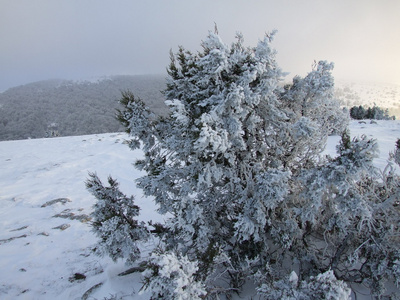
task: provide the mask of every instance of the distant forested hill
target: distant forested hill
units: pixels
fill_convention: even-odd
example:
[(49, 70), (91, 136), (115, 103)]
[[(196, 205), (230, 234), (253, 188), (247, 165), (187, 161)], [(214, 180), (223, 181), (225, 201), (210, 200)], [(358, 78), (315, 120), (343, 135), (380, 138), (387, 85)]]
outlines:
[[(123, 127), (115, 118), (115, 109), (119, 107), (118, 101), (121, 97), (121, 91), (129, 90), (139, 97), (157, 114), (165, 114), (167, 110), (161, 92), (166, 86), (165, 75), (146, 75), (128, 76), (114, 76), (92, 81), (83, 81), (49, 80), (32, 83), (12, 88), (0, 94), (0, 140), (11, 140), (31, 138), (40, 138), (56, 134), (63, 136), (91, 134), (124, 131)], [(350, 107), (361, 105), (372, 106), (377, 105), (382, 108), (389, 108), (389, 115), (396, 115), (396, 119), (400, 119), (400, 85), (373, 83), (362, 83), (342, 81), (336, 81), (336, 96), (344, 106)]]
[(166, 113), (164, 99), (161, 92), (165, 87), (165, 76), (160, 75), (144, 76), (114, 76), (94, 81), (83, 81), (49, 80), (32, 83), (12, 88), (0, 94), (0, 140), (11, 140), (31, 138), (40, 138), (53, 135), (65, 136), (91, 134), (110, 132), (124, 131), (123, 127), (115, 118), (115, 110), (120, 107), (118, 101), (121, 97), (121, 91), (129, 90), (139, 97), (157, 114)]

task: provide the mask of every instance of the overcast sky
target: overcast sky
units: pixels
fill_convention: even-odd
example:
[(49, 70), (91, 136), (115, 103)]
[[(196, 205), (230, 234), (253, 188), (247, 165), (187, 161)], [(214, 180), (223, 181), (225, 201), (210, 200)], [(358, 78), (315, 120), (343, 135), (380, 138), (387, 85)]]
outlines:
[(304, 75), (309, 71), (314, 60), (326, 60), (335, 62), (334, 77), (345, 79), (400, 83), (400, 0), (186, 0), (4, 0), (0, 0), (0, 92), (10, 87), (34, 81), (53, 78), (82, 79), (103, 75), (164, 73), (169, 61), (169, 50), (177, 51), (179, 44), (192, 51), (199, 50), (201, 42), (214, 27), (214, 21), (218, 26), (219, 34), (227, 45), (232, 42), (237, 31), (243, 32), (246, 46), (255, 46), (258, 40), (274, 29), (278, 30), (273, 45), (278, 53), (278, 63), (285, 72), (290, 72), (288, 79), (296, 75)]

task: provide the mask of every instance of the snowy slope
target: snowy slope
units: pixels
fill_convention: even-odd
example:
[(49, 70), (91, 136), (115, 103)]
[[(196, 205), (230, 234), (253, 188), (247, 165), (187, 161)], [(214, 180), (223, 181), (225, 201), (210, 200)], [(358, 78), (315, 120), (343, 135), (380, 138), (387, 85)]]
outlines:
[[(0, 142), (0, 299), (81, 299), (84, 295), (91, 299), (102, 299), (113, 296), (123, 297), (123, 299), (148, 299), (148, 294), (139, 295), (140, 284), (140, 275), (136, 274), (121, 277), (117, 274), (127, 269), (122, 262), (115, 264), (109, 259), (95, 256), (92, 250), (96, 239), (90, 231), (88, 217), (95, 200), (86, 190), (84, 183), (88, 176), (88, 172), (96, 172), (104, 183), (109, 174), (119, 180), (123, 193), (135, 195), (137, 204), (142, 208), (140, 219), (162, 221), (162, 217), (156, 213), (151, 199), (145, 198), (132, 182), (141, 174), (130, 165), (134, 160), (142, 155), (140, 151), (131, 152), (123, 142), (127, 137), (124, 133), (44, 139)], [(351, 135), (365, 134), (378, 139), (382, 155), (375, 162), (382, 169), (386, 164), (389, 151), (393, 151), (396, 139), (400, 137), (400, 121), (378, 121), (378, 124), (370, 124), (367, 120), (367, 124), (351, 123)], [(334, 155), (335, 146), (340, 137), (330, 137), (326, 153)], [(150, 248), (154, 245), (150, 244), (145, 246)], [(87, 278), (79, 279), (83, 275)]]
[[(92, 254), (91, 247), (96, 241), (87, 222), (54, 216), (61, 213), (73, 213), (75, 217), (90, 214), (94, 199), (86, 190), (84, 184), (89, 172), (95, 171), (105, 181), (109, 174), (120, 180), (123, 192), (137, 195), (138, 204), (143, 208), (143, 216), (154, 219), (158, 217), (155, 213), (151, 202), (141, 197), (141, 193), (130, 183), (140, 175), (131, 165), (134, 157), (139, 157), (141, 153), (131, 151), (122, 142), (126, 136), (122, 134), (106, 134), (100, 135), (2, 142), (0, 144), (0, 159), (1, 163), (0, 188), (0, 299), (13, 299), (18, 296), (22, 299), (72, 299), (79, 298), (92, 286), (101, 282), (109, 282), (109, 278), (124, 270), (124, 266), (115, 266), (107, 259), (102, 259)], [(86, 274), (86, 280), (70, 282), (69, 278), (76, 273)], [(65, 204), (59, 203), (43, 207), (46, 202), (60, 198), (69, 198)], [(64, 224), (71, 225), (64, 230), (54, 228)], [(127, 282), (127, 286), (132, 288), (132, 284)], [(110, 296), (105, 291), (104, 296)]]

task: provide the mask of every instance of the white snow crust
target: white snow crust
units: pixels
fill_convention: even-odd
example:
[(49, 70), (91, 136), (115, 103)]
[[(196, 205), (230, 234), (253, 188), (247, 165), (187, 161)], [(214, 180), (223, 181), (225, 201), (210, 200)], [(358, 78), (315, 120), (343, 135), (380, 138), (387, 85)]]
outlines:
[[(95, 255), (92, 250), (97, 239), (91, 231), (90, 222), (86, 217), (90, 215), (95, 199), (85, 188), (85, 182), (88, 177), (88, 172), (96, 172), (104, 182), (109, 174), (120, 182), (121, 191), (128, 195), (133, 194), (141, 210), (140, 220), (162, 222), (163, 217), (157, 213), (151, 198), (144, 197), (141, 191), (135, 187), (134, 180), (143, 175), (132, 166), (133, 161), (143, 155), (140, 150), (131, 151), (123, 142), (128, 136), (122, 133), (105, 134), (45, 139), (0, 142), (0, 299), (81, 299), (85, 295), (89, 299), (102, 299), (113, 296), (122, 297), (126, 299), (149, 299), (150, 293), (139, 293), (141, 286), (141, 274), (117, 275), (127, 269), (122, 261), (115, 264), (107, 257), (102, 258)], [(364, 124), (353, 120), (350, 125), (351, 136), (365, 135), (377, 139), (380, 149), (380, 157), (375, 160), (375, 165), (382, 169), (386, 166), (389, 152), (394, 151), (396, 139), (400, 137), (400, 121), (377, 121), (375, 125), (366, 120)], [(337, 143), (341, 137), (333, 136), (329, 138), (325, 153), (335, 157)], [(251, 286), (244, 294), (255, 295)], [(55, 203), (42, 207), (47, 202), (62, 199)], [(86, 279), (78, 279), (78, 274), (84, 275)], [(56, 228), (64, 224), (64, 230)], [(148, 244), (148, 251), (154, 245)]]

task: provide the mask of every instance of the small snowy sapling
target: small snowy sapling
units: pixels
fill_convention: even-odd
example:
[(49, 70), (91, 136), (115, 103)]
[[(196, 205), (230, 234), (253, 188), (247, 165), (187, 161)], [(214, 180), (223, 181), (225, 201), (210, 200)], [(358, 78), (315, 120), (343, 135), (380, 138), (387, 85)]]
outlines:
[(96, 174), (90, 173), (90, 179), (87, 180), (86, 185), (88, 189), (98, 200), (94, 205), (92, 228), (93, 232), (99, 237), (99, 241), (97, 245), (96, 251), (100, 256), (108, 255), (115, 261), (120, 258), (124, 258), (130, 264), (136, 261), (140, 256), (140, 252), (137, 242), (146, 240), (149, 234), (144, 224), (140, 223), (135, 219), (139, 214), (139, 207), (135, 205), (133, 196), (128, 197), (119, 190), (118, 183), (111, 177), (108, 178), (109, 187), (104, 186)]

